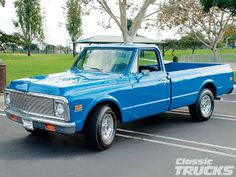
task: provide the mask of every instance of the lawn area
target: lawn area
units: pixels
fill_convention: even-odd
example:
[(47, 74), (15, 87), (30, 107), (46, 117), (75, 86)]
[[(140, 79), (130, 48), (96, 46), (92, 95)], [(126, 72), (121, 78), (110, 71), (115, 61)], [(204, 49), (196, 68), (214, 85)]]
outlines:
[(236, 85), (236, 72), (234, 72), (234, 82)]
[(71, 66), (74, 60), (75, 59), (71, 56), (73, 55), (55, 54), (47, 54), (49, 55), (41, 54), (34, 54), (30, 57), (28, 57), (24, 54), (0, 54), (0, 57), (7, 66), (7, 81), (8, 83), (12, 80), (20, 78), (28, 77), (37, 75), (41, 75), (45, 74), (54, 73), (65, 71)]
[[(180, 59), (181, 59), (181, 55), (189, 54), (193, 54), (191, 52), (193, 51), (189, 50), (177, 50), (174, 52), (174, 56), (175, 55)], [(236, 54), (236, 49), (219, 49), (218, 53), (221, 54)], [(212, 54), (211, 50), (209, 49), (197, 49), (194, 54)], [(172, 60), (173, 57), (171, 55), (171, 51), (167, 51), (165, 54), (164, 59), (167, 60)]]

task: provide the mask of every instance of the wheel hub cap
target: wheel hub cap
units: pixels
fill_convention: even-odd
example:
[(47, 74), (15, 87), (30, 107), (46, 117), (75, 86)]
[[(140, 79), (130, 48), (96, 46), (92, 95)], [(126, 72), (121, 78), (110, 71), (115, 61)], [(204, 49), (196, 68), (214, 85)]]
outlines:
[(209, 95), (206, 95), (202, 97), (200, 105), (202, 114), (205, 116), (209, 116), (207, 115), (211, 113), (212, 106), (212, 102), (211, 99)]
[(110, 141), (112, 139), (114, 131), (114, 120), (112, 115), (110, 114), (106, 114), (102, 121), (102, 127), (101, 131), (102, 139), (106, 142)]

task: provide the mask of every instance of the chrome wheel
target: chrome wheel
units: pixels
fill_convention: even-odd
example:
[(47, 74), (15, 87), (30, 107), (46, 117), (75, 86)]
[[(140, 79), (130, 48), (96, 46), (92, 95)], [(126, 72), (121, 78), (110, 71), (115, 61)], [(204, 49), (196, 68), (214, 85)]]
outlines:
[(206, 121), (210, 119), (214, 109), (214, 96), (211, 90), (210, 90), (206, 88), (202, 90), (201, 91), (195, 103), (191, 105), (189, 105), (189, 111), (192, 119), (196, 121)]
[(112, 141), (113, 141), (115, 131), (114, 126), (114, 118), (112, 114), (108, 113), (106, 114), (105, 115), (102, 121), (101, 131), (101, 135), (102, 139), (104, 142), (104, 143), (108, 144)]
[(211, 115), (212, 109), (212, 101), (210, 96), (208, 95), (204, 95), (201, 100), (200, 104), (201, 112), (204, 117), (208, 117), (209, 115), (210, 113)]

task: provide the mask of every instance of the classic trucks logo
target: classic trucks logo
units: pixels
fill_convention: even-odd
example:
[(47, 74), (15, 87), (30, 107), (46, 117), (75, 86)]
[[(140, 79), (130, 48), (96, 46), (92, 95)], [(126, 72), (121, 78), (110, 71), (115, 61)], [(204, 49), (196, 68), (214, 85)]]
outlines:
[(20, 84), (16, 85), (16, 89), (20, 90), (27, 91), (28, 87), (28, 84), (26, 83), (22, 84)]
[(175, 173), (178, 176), (201, 176), (229, 176), (233, 175), (234, 166), (232, 165), (217, 165), (213, 164), (213, 159), (207, 159), (209, 158), (201, 159), (193, 159), (179, 158), (176, 160)]

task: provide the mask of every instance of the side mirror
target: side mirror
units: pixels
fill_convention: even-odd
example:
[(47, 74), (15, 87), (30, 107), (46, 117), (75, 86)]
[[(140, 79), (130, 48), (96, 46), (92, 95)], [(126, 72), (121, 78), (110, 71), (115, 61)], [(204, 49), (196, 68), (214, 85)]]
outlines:
[(149, 76), (150, 74), (150, 70), (142, 70), (141, 72), (143, 76)]
[(136, 79), (139, 81), (143, 76), (149, 76), (150, 74), (150, 70), (142, 70), (141, 73), (140, 73), (136, 75)]

